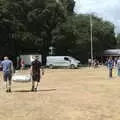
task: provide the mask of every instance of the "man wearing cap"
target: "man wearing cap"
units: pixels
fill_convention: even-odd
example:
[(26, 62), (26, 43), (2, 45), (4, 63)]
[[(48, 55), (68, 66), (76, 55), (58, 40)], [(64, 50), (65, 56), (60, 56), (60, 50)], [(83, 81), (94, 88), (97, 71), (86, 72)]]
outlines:
[(14, 72), (13, 69), (13, 62), (10, 60), (9, 60), (7, 56), (5, 58), (4, 56), (4, 61), (2, 61), (1, 65), (3, 69), (3, 77), (6, 84), (6, 92), (11, 92), (11, 83), (12, 73)]
[[(38, 83), (40, 82), (41, 74), (41, 72), (43, 76), (44, 75), (44, 71), (43, 71), (41, 62), (38, 60), (40, 58), (37, 56), (36, 55), (34, 59), (36, 59), (32, 62), (31, 67), (32, 83), (32, 91), (37, 91)], [(41, 69), (41, 70), (40, 71), (40, 69)]]

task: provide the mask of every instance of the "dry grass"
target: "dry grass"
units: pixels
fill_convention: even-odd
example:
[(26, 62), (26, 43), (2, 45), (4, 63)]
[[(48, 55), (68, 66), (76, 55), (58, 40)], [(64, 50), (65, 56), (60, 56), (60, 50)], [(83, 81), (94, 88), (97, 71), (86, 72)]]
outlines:
[(114, 71), (114, 77), (111, 79), (108, 78), (107, 68), (88, 69), (90, 68), (80, 68), (82, 69), (71, 70), (67, 70), (63, 69), (63, 70), (58, 69), (48, 70), (45, 71), (45, 76), (42, 78), (39, 89), (41, 89), (37, 92), (28, 92), (31, 88), (31, 84), (29, 83), (13, 83), (12, 89), (12, 93), (6, 93), (3, 88), (2, 83), (0, 84), (1, 88), (0, 95), (0, 120), (120, 120), (120, 78), (116, 77)]

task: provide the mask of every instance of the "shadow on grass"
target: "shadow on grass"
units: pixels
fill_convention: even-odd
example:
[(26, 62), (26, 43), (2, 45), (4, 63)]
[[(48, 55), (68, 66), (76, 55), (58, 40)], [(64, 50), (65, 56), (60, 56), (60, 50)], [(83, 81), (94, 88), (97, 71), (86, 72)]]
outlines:
[[(49, 91), (47, 92), (52, 91), (56, 91), (56, 89), (40, 89), (42, 90), (38, 90), (35, 92), (39, 92), (44, 91), (42, 92), (47, 91)], [(35, 91), (28, 90), (16, 90), (14, 91), (11, 92), (33, 92)]]

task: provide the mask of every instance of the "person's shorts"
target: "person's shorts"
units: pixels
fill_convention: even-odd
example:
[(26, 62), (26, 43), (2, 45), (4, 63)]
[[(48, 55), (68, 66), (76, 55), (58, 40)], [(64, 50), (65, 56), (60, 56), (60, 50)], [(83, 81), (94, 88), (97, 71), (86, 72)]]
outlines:
[(4, 81), (8, 81), (7, 80), (11, 81), (12, 75), (12, 74), (8, 72), (4, 72), (3, 75)]
[(40, 82), (40, 75), (32, 75), (32, 80), (35, 81)]

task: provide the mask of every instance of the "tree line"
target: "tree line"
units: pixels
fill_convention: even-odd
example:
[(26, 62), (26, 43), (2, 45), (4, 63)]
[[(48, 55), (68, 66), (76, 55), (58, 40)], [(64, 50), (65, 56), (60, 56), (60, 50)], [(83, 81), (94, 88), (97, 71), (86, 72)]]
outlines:
[[(90, 14), (74, 14), (75, 1), (73, 0), (17, 0), (0, 0), (0, 55), (2, 56), (6, 55), (15, 57), (18, 55), (23, 54), (38, 53), (42, 54), (43, 58), (43, 62), (45, 63), (45, 58), (49, 53), (49, 47), (52, 46), (55, 48), (54, 53), (56, 55), (69, 55), (74, 57), (78, 59), (83, 62), (87, 61), (90, 56), (90, 43), (91, 45), (90, 37)], [(92, 15), (93, 31), (93, 50), (94, 56), (102, 56), (104, 49), (115, 48), (120, 45), (119, 39), (119, 35), (116, 39), (114, 30), (115, 26), (111, 22), (103, 20), (103, 19), (94, 15)]]

